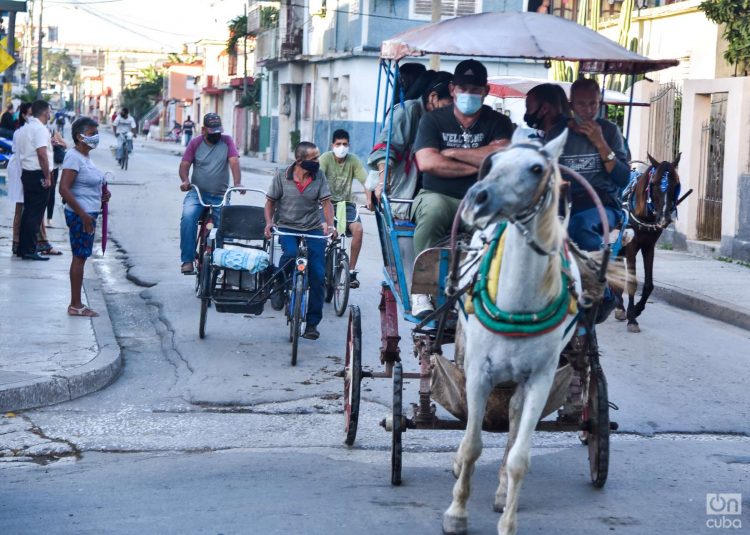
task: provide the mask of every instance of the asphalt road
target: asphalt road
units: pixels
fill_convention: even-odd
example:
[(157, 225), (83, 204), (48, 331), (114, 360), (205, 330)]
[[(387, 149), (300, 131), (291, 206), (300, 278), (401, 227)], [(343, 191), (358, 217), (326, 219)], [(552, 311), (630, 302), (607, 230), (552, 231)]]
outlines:
[[(389, 486), (390, 436), (377, 425), (390, 406), (390, 381), (366, 380), (357, 444), (351, 449), (343, 445), (342, 380), (334, 375), (342, 368), (347, 323), (326, 306), (319, 341), (301, 340), (298, 367), (292, 368), (284, 316), (268, 307), (260, 317), (209, 312), (206, 339), (198, 339), (199, 302), (193, 295), (193, 278), (179, 274), (179, 221), (182, 193), (178, 190), (177, 157), (137, 145), (128, 172), (114, 171), (110, 229), (116, 245), (92, 264), (104, 281), (109, 311), (125, 360), (124, 374), (109, 388), (78, 400), (0, 420), (0, 435), (13, 436), (22, 454), (0, 463), (0, 533), (43, 533), (439, 533), (442, 512), (449, 504), (453, 479), (448, 470), (461, 432), (407, 432), (404, 436), (404, 486)], [(598, 331), (611, 398), (620, 408), (610, 416), (620, 424), (620, 432), (612, 437), (610, 473), (606, 488), (597, 491), (589, 484), (587, 453), (573, 434), (535, 434), (531, 471), (524, 484), (519, 515), (520, 533), (696, 533), (717, 531), (707, 528), (706, 493), (744, 493), (743, 529), (748, 531), (750, 503), (750, 418), (746, 378), (750, 357), (748, 332), (655, 302), (646, 309), (639, 336), (627, 333), (623, 325), (610, 320)], [(378, 371), (380, 256), (372, 215), (365, 215), (365, 247), (360, 263), (361, 289), (351, 291), (351, 301), (363, 309), (363, 366)], [(471, 533), (494, 533), (498, 515), (491, 510), (504, 434), (485, 434), (485, 453), (477, 466), (470, 505)], [(400, 325), (405, 370), (416, 370), (407, 323)], [(104, 143), (92, 156), (100, 168), (116, 170), (106, 144), (112, 137), (103, 133)], [(246, 174), (243, 184), (265, 189), (271, 177)], [(406, 384), (405, 403), (416, 401), (416, 384)], [(249, 194), (240, 202), (263, 202)]]

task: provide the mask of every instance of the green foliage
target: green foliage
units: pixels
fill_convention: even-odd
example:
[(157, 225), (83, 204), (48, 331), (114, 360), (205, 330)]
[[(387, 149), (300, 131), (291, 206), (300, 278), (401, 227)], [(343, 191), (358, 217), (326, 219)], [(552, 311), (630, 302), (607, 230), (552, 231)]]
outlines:
[(264, 78), (264, 74), (260, 74), (255, 77), (252, 85), (248, 87), (247, 93), (242, 95), (239, 106), (244, 108), (246, 107), (257, 112), (260, 108), (261, 102), (261, 83)]
[(295, 130), (290, 132), (290, 141), (292, 150), (294, 150), (300, 142), (301, 140), (301, 133), (299, 130)]
[(140, 120), (145, 113), (154, 106), (161, 96), (164, 82), (164, 74), (162, 70), (157, 70), (155, 67), (151, 66), (141, 71), (141, 79), (139, 83), (131, 87), (124, 89), (122, 93), (122, 106), (129, 108), (136, 120)]
[(704, 0), (699, 7), (705, 13), (707, 18), (715, 23), (724, 25), (723, 36), (728, 43), (728, 47), (723, 56), (730, 64), (746, 72), (750, 66), (750, 0)]
[(26, 85), (22, 93), (16, 93), (12, 96), (19, 99), (23, 102), (33, 102), (37, 99), (37, 95), (36, 88), (30, 85)]
[(226, 51), (232, 55), (237, 55), (237, 47), (241, 39), (251, 37), (257, 37), (258, 33), (268, 29), (278, 26), (279, 9), (272, 6), (260, 7), (260, 29), (256, 31), (247, 32), (247, 25), (248, 19), (246, 15), (240, 15), (231, 20), (228, 25), (229, 34)]

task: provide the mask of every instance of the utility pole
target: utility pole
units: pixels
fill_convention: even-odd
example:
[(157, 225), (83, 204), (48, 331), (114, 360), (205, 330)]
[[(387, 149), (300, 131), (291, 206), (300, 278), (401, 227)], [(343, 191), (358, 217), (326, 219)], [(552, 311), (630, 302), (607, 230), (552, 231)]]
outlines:
[[(431, 22), (434, 23), (440, 22), (442, 17), (442, 0), (431, 0)], [(430, 69), (437, 71), (441, 70), (440, 69), (440, 57), (436, 54), (432, 54), (430, 57)]]
[(39, 23), (38, 45), (37, 86), (37, 99), (42, 99), (42, 85), (43, 52), (42, 47), (44, 34), (43, 31), (43, 0), (40, 0)]
[[(243, 154), (247, 155), (249, 151), (249, 145), (248, 134), (249, 130), (248, 126), (249, 116), (247, 103), (248, 89), (248, 84), (247, 79), (248, 75), (247, 64), (247, 26), (244, 31), (243, 46), (244, 65), (243, 86), (243, 103), (245, 104), (244, 109), (244, 126)], [(247, 24), (247, 3), (244, 4), (244, 12), (246, 23)]]
[(125, 63), (124, 58), (121, 58), (120, 65), (120, 89), (119, 104), (121, 108), (123, 104), (123, 93), (125, 89)]

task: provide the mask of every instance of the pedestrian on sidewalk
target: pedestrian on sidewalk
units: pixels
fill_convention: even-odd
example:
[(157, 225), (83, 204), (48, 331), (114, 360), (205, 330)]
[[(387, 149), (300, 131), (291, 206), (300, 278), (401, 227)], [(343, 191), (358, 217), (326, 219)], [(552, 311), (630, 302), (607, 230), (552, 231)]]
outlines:
[(96, 222), (103, 203), (109, 202), (110, 193), (103, 194), (104, 175), (90, 159), (89, 153), (99, 145), (98, 123), (91, 118), (81, 117), (72, 124), (72, 136), (75, 144), (73, 148), (66, 153), (62, 168), (60, 192), (66, 203), (65, 216), (69, 231), (72, 256), (70, 271), (71, 298), (67, 313), (73, 316), (96, 317), (98, 313), (83, 304), (81, 296), (85, 262), (92, 254), (95, 236)]
[(46, 126), (51, 116), (50, 104), (43, 100), (37, 100), (32, 105), (32, 116), (18, 139), (18, 149), (22, 170), (21, 178), (24, 192), (24, 204), (21, 218), (19, 242), (17, 256), (29, 260), (49, 260), (49, 257), (37, 252), (37, 235), (43, 220), (51, 184), (51, 170), (53, 166), (53, 152), (50, 133)]
[(12, 139), (15, 129), (15, 125), (13, 103), (8, 103), (5, 111), (0, 118), (0, 137), (8, 139)]
[(7, 171), (8, 189), (8, 196), (15, 209), (13, 223), (12, 246), (12, 254), (16, 255), (18, 251), (18, 245), (20, 237), (20, 225), (23, 208), (23, 186), (21, 180), (22, 169), (18, 149), (18, 140), (23, 127), (27, 122), (31, 114), (31, 103), (22, 103), (19, 108), (18, 129), (16, 129), (13, 135), (13, 143), (14, 151), (8, 163)]
[(184, 121), (182, 125), (182, 129), (184, 134), (184, 145), (187, 146), (190, 142), (193, 136), (193, 132), (195, 127), (194, 121), (192, 121), (191, 116), (188, 116), (186, 121)]
[(55, 132), (52, 136), (53, 152), (53, 160), (54, 168), (52, 172), (52, 185), (50, 189), (50, 193), (46, 209), (47, 219), (46, 227), (51, 227), (53, 223), (52, 221), (56, 199), (56, 189), (59, 177), (60, 167), (63, 162), (66, 153), (67, 145), (62, 136), (59, 132)]

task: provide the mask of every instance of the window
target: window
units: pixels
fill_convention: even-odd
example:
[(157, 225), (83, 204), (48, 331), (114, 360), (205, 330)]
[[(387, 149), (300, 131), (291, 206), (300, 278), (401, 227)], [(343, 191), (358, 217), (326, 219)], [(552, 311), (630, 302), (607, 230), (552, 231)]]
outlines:
[(360, 14), (360, 0), (349, 0), (349, 20), (354, 20), (358, 18)]
[[(482, 0), (442, 0), (442, 18), (448, 18), (481, 12), (482, 8)], [(410, 18), (417, 19), (430, 20), (432, 11), (432, 0), (410, 0)]]
[(228, 76), (232, 76), (236, 75), (237, 71), (237, 55), (235, 54), (229, 54), (228, 57)]

